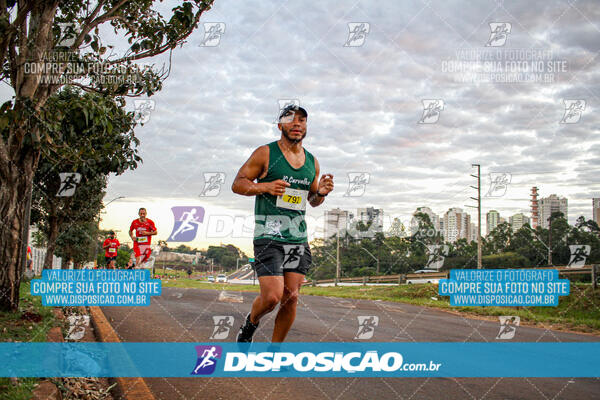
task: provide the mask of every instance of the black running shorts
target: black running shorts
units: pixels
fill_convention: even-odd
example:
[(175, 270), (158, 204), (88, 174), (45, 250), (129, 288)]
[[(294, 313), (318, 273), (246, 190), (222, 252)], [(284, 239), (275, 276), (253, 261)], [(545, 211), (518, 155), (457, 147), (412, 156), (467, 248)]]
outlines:
[(258, 239), (254, 241), (254, 257), (255, 259), (253, 267), (258, 277), (265, 276), (283, 276), (285, 272), (294, 272), (306, 275), (312, 263), (312, 256), (308, 242), (300, 243), (288, 243), (276, 241), (269, 239)]

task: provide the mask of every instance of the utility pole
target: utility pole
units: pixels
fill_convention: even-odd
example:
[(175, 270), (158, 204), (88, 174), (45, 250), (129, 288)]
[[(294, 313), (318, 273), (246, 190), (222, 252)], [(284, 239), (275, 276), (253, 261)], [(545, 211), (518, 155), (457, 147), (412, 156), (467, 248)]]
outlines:
[(477, 204), (478, 214), (478, 232), (477, 249), (478, 253), (477, 258), (477, 268), (480, 269), (482, 268), (482, 249), (481, 226), (481, 191), (480, 168), (480, 164), (472, 164), (472, 167), (477, 167), (477, 175), (470, 174), (472, 177), (477, 178), (477, 187), (471, 185), (472, 188), (477, 189), (478, 193), (477, 198), (471, 196), (471, 199), (476, 200), (478, 205)]
[(340, 261), (339, 254), (340, 250), (339, 245), (339, 214), (336, 225), (337, 226), (336, 239), (336, 249), (337, 247), (336, 254), (336, 275), (335, 286), (337, 286), (340, 279)]
[[(326, 211), (325, 214), (327, 227), (333, 228), (333, 217), (335, 214), (335, 225), (336, 247), (336, 269), (334, 281), (334, 285), (337, 286), (340, 280), (341, 269), (340, 260), (340, 222), (341, 210), (337, 209), (338, 210)], [(332, 235), (329, 232), (329, 228), (327, 228), (325, 238), (326, 240), (330, 239)], [(346, 213), (346, 219), (347, 217), (347, 211)]]
[(551, 243), (552, 237), (552, 217), (551, 215), (548, 219), (549, 225), (549, 233), (548, 252), (548, 263), (551, 267), (552, 265), (552, 249), (551, 251), (552, 245), (552, 241)]

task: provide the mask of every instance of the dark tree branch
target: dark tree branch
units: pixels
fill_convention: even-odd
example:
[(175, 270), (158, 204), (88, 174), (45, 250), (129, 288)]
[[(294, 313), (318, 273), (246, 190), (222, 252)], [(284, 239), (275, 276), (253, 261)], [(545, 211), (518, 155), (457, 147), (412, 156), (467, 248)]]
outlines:
[[(90, 32), (97, 26), (103, 23), (112, 19), (114, 19), (110, 16), (126, 3), (129, 1), (127, 0), (122, 0), (108, 11), (97, 18), (87, 18), (80, 34), (76, 39), (71, 47), (71, 50), (77, 50), (83, 42), (84, 38)], [(97, 15), (98, 11), (99, 11), (97, 6), (92, 15), (94, 17)]]
[(169, 49), (175, 48), (179, 44), (189, 37), (199, 22), (200, 18), (202, 14), (206, 9), (200, 9), (196, 14), (194, 19), (194, 23), (189, 30), (179, 37), (172, 41), (170, 41), (161, 46), (156, 49), (150, 50), (131, 56), (123, 57), (119, 59), (108, 62), (111, 64), (114, 64), (123, 62), (136, 60), (140, 59), (154, 56), (162, 53)]

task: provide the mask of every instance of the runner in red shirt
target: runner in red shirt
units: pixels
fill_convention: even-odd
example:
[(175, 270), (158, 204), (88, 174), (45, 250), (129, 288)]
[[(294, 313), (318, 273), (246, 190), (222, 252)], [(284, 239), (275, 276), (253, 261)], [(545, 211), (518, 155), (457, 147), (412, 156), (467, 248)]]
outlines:
[(115, 267), (117, 255), (118, 248), (120, 245), (119, 241), (115, 237), (115, 232), (111, 230), (109, 233), (109, 237), (104, 241), (103, 245), (103, 249), (105, 249), (105, 255), (106, 267), (110, 269), (114, 269)]
[(32, 251), (30, 246), (28, 244), (27, 249), (27, 267), (29, 270), (33, 270)]
[(140, 217), (132, 222), (129, 230), (129, 234), (133, 242), (133, 248), (136, 259), (136, 267), (139, 268), (142, 262), (146, 261), (150, 255), (151, 251), (150, 245), (152, 236), (157, 234), (157, 230), (153, 221), (147, 218), (146, 219), (147, 212), (145, 208), (140, 208), (138, 214)]

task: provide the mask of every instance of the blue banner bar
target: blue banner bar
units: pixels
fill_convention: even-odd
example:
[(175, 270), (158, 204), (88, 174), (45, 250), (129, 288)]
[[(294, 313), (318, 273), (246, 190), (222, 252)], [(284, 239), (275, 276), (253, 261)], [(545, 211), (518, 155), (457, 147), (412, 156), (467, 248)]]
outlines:
[(260, 377), (600, 377), (600, 342), (584, 343), (533, 343), (529, 342), (499, 343), (384, 343), (380, 342), (346, 343), (301, 342), (280, 344), (262, 343), (242, 344), (226, 342), (209, 343), (0, 343), (0, 377)]

